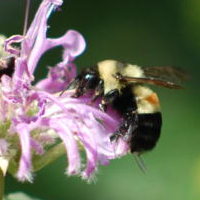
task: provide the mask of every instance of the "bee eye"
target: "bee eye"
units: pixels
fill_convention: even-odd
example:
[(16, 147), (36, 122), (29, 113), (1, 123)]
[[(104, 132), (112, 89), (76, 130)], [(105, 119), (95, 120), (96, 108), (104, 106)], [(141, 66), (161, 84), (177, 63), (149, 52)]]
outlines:
[(99, 82), (99, 78), (97, 74), (95, 73), (91, 73), (93, 72), (85, 74), (84, 79), (86, 89), (87, 88), (91, 89), (95, 88), (98, 84)]
[(85, 76), (85, 80), (89, 80), (89, 81), (95, 78), (95, 75), (93, 74), (86, 74)]

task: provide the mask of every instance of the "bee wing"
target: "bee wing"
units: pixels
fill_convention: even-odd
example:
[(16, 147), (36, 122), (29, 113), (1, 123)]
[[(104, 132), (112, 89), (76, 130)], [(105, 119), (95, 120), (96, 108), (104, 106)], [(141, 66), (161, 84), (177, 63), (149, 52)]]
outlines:
[(183, 89), (183, 87), (179, 85), (179, 83), (188, 79), (188, 75), (183, 71), (182, 70), (172, 66), (167, 66), (169, 67), (148, 67), (143, 69), (144, 71), (144, 77), (135, 77), (123, 76), (119, 74), (115, 74), (114, 77), (122, 81), (129, 82), (133, 82), (150, 84), (168, 88), (173, 89)]
[(159, 66), (155, 66), (153, 67), (147, 67), (143, 69), (145, 77), (150, 77), (156, 79), (162, 80), (164, 81), (178, 83), (188, 80), (188, 74), (184, 71), (183, 70), (173, 66), (165, 66), (167, 67)]
[(133, 82), (142, 83), (155, 85), (164, 87), (172, 89), (183, 89), (183, 87), (175, 83), (168, 81), (162, 80), (152, 77), (133, 77), (123, 76), (120, 80), (128, 82)]

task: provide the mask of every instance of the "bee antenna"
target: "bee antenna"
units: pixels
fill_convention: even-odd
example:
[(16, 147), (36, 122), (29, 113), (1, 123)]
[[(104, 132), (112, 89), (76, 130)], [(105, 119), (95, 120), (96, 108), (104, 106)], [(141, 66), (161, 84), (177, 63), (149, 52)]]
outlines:
[(142, 159), (141, 155), (140, 155), (137, 153), (132, 154), (134, 155), (135, 160), (137, 163), (139, 167), (142, 171), (143, 173), (147, 173), (147, 169), (143, 159)]
[(25, 35), (27, 31), (28, 21), (30, 8), (30, 4), (31, 0), (27, 0), (26, 3), (25, 11), (25, 15), (24, 24), (23, 35)]

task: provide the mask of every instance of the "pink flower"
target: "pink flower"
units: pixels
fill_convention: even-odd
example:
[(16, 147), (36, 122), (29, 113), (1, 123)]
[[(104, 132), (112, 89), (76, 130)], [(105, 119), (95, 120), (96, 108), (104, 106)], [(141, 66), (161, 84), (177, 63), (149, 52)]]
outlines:
[[(113, 133), (118, 125), (119, 121), (116, 114), (111, 111), (109, 115), (100, 111), (97, 105), (92, 107), (86, 104), (90, 100), (90, 96), (82, 98), (70, 98), (74, 91), (68, 91), (60, 97), (58, 92), (61, 92), (76, 74), (76, 67), (73, 62), (75, 58), (81, 54), (84, 50), (86, 45), (83, 36), (76, 31), (70, 30), (64, 35), (58, 38), (54, 39), (46, 37), (47, 25), (47, 21), (52, 11), (62, 4), (62, 0), (43, 0), (38, 10), (34, 19), (25, 36), (17, 35), (11, 37), (5, 41), (5, 50), (9, 56), (7, 58), (13, 60), (13, 65), (7, 65), (7, 67), (14, 67), (13, 75), (5, 73), (1, 76), (0, 91), (0, 128), (1, 132), (0, 139), (0, 156), (6, 157), (9, 161), (10, 169), (17, 168), (9, 171), (16, 174), (17, 178), (21, 181), (28, 181), (32, 182), (33, 178), (32, 173), (38, 168), (37, 163), (42, 162), (47, 164), (55, 159), (53, 156), (47, 157), (48, 153), (57, 146), (63, 143), (67, 153), (68, 163), (67, 174), (72, 175), (80, 174), (84, 178), (89, 179), (96, 170), (100, 162), (102, 165), (108, 164), (109, 160), (118, 157), (127, 153), (129, 149), (128, 145), (124, 141), (120, 139), (113, 145), (110, 141), (110, 137)], [(48, 77), (42, 80), (34, 86), (32, 84), (34, 77), (34, 72), (41, 57), (48, 50), (57, 46), (62, 46), (63, 50), (62, 61), (49, 70)], [(87, 160), (86, 166), (83, 170), (79, 151), (79, 145), (85, 150)], [(13, 48), (13, 43), (19, 43), (22, 47), (19, 49)], [(4, 58), (0, 58), (3, 63)]]

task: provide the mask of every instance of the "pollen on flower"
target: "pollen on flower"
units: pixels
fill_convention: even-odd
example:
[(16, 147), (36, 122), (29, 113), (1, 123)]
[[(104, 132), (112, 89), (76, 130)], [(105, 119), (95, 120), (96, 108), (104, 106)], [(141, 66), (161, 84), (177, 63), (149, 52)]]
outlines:
[[(0, 156), (9, 156), (10, 163), (9, 172), (17, 177), (21, 181), (27, 181), (32, 182), (33, 178), (33, 172), (43, 167), (57, 158), (62, 153), (66, 152), (68, 162), (67, 175), (79, 175), (85, 179), (92, 177), (97, 168), (99, 163), (103, 165), (108, 164), (109, 160), (118, 157), (127, 153), (129, 149), (125, 141), (119, 139), (115, 144), (110, 142), (110, 136), (114, 131), (119, 122), (118, 120), (105, 113), (101, 112), (97, 107), (86, 104), (91, 97), (89, 96), (76, 99), (71, 97), (74, 91), (68, 90), (61, 97), (59, 94), (76, 75), (76, 67), (74, 63), (75, 58), (83, 52), (86, 46), (83, 36), (78, 32), (73, 30), (69, 30), (62, 36), (58, 38), (47, 38), (46, 33), (48, 27), (47, 22), (51, 12), (64, 2), (61, 0), (43, 0), (25, 36), (17, 35), (8, 38), (5, 43), (5, 49), (10, 56), (14, 58), (13, 63), (13, 68), (14, 72), (10, 74), (3, 73), (0, 80)], [(63, 51), (62, 60), (55, 66), (50, 68), (49, 75), (35, 85), (31, 84), (34, 79), (34, 72), (41, 57), (45, 52), (57, 46), (63, 46)], [(82, 168), (83, 165), (80, 153), (80, 143), (85, 152), (86, 158), (85, 169)], [(4, 59), (5, 55), (1, 48), (1, 37), (0, 39), (0, 59)], [(19, 43), (21, 49), (14, 49), (13, 43)]]

